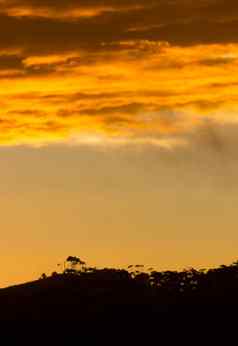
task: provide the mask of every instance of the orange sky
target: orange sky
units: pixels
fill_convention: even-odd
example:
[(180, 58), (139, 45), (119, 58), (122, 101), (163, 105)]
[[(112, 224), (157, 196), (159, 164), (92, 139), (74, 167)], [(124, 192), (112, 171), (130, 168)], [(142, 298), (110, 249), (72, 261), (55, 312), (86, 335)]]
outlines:
[(2, 285), (33, 278), (67, 255), (83, 255), (96, 264), (105, 265), (118, 265), (140, 260), (159, 267), (177, 267), (189, 265), (213, 265), (234, 259), (238, 238), (235, 231), (237, 225), (235, 205), (236, 197), (238, 101), (238, 68), (237, 1), (211, 0), (188, 1), (146, 0), (0, 0), (0, 109), (0, 176), (2, 183), (1, 203), (4, 214), (0, 222), (3, 231), (2, 260), (7, 264), (2, 271)]

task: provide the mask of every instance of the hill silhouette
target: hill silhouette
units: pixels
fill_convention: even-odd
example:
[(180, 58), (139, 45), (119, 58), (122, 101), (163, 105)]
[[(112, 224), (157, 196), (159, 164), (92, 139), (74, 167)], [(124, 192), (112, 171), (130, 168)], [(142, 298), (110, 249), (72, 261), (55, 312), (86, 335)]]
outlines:
[(0, 304), (1, 310), (0, 319), (9, 320), (25, 319), (38, 320), (75, 320), (83, 322), (88, 321), (106, 320), (114, 317), (118, 318), (122, 315), (126, 318), (136, 320), (139, 312), (141, 321), (144, 315), (148, 319), (163, 314), (165, 319), (167, 314), (175, 314), (179, 312), (192, 309), (193, 313), (198, 313), (202, 309), (206, 308), (206, 313), (214, 314), (215, 309), (230, 308), (238, 304), (238, 261), (228, 266), (223, 265), (215, 269), (203, 270), (190, 269), (182, 271), (162, 271), (146, 270), (141, 266), (129, 266), (128, 270), (104, 268), (106, 269), (88, 268), (79, 258), (70, 256), (67, 260), (69, 266), (61, 273), (54, 272), (49, 278), (44, 273), (39, 280), (7, 288), (0, 289)]
[(199, 270), (191, 269), (180, 271), (163, 271), (147, 270), (140, 266), (129, 266), (128, 270), (108, 268), (102, 269), (88, 268), (84, 262), (75, 257), (70, 256), (67, 260), (68, 265), (61, 274), (54, 272), (49, 278), (44, 273), (39, 280), (6, 288), (0, 290), (0, 321), (20, 322), (25, 321), (45, 323), (52, 322), (61, 324), (67, 323), (92, 330), (107, 328), (107, 333), (114, 328), (128, 328), (132, 330), (143, 331), (164, 330), (169, 326), (171, 330), (179, 327), (196, 328), (206, 321), (210, 324), (215, 322), (217, 326), (225, 321), (230, 317), (237, 313), (238, 303), (238, 261), (228, 266), (223, 265), (217, 268), (206, 270)]

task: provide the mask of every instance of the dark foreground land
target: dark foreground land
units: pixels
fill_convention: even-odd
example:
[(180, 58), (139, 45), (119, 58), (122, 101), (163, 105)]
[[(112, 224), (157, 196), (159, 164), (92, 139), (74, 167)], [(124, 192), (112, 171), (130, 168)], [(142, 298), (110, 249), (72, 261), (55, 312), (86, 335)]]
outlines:
[[(85, 328), (90, 329), (92, 334), (95, 329), (110, 331), (114, 327), (120, 335), (126, 327), (138, 337), (143, 330), (147, 330), (152, 336), (154, 332), (162, 333), (168, 325), (171, 330), (179, 326), (183, 333), (188, 333), (191, 326), (201, 335), (201, 327), (204, 322), (216, 324), (217, 328), (229, 319), (236, 323), (238, 314), (238, 264), (234, 263), (231, 265), (209, 270), (197, 271), (193, 269), (179, 272), (170, 271), (160, 272), (153, 271), (149, 272), (137, 270), (131, 271), (112, 269), (93, 269), (67, 270), (61, 274), (54, 273), (52, 277), (44, 277), (36, 281), (0, 290), (0, 321), (20, 322), (24, 321), (40, 323), (55, 323), (61, 326), (64, 322), (79, 327), (79, 333)], [(60, 337), (61, 332), (57, 331), (56, 337)], [(75, 326), (71, 329), (75, 334)]]
[(157, 272), (153, 271), (148, 272), (141, 269), (130, 270), (106, 269), (101, 270), (84, 268), (79, 270), (69, 269), (61, 274), (54, 273), (49, 277), (44, 277), (36, 281), (3, 289), (0, 290), (0, 320), (10, 320), (26, 319), (37, 320), (75, 320), (83, 322), (96, 320), (100, 321), (122, 316), (131, 320), (131, 324), (135, 320), (147, 319), (154, 315), (165, 318), (166, 314), (188, 312), (192, 306), (193, 311), (199, 312), (205, 308), (207, 313), (213, 313), (214, 309), (227, 308), (238, 306), (238, 263), (236, 262), (229, 266), (221, 266), (215, 269), (197, 271), (193, 269), (185, 270), (180, 272), (172, 271)]

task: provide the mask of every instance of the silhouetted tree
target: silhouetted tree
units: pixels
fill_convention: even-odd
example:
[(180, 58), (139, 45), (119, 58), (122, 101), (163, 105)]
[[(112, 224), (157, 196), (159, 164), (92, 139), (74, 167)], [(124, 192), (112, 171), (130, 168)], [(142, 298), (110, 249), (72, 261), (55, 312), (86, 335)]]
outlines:
[(47, 277), (48, 276), (44, 273), (43, 273), (40, 278), (41, 279), (46, 279)]
[[(77, 267), (80, 266), (80, 270), (85, 269), (85, 265), (87, 264), (78, 257), (74, 256), (69, 256), (66, 260), (67, 263), (71, 263), (70, 264), (71, 273), (76, 273), (77, 271)], [(66, 273), (69, 272), (67, 269), (65, 271)]]

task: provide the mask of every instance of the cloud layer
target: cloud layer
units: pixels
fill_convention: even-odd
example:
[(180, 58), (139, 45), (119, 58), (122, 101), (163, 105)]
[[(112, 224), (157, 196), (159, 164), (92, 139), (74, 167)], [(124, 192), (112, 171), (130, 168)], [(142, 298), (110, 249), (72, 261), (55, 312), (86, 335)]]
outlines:
[(238, 34), (238, 6), (237, 1), (209, 0), (199, 0), (195, 2), (184, 0), (171, 1), (119, 0), (60, 0), (0, 0), (0, 86), (0, 144), (5, 145), (17, 145), (21, 144), (38, 145), (62, 142), (76, 144), (84, 143), (97, 145), (106, 144), (145, 143), (170, 148), (187, 145), (193, 133), (205, 127), (207, 122), (221, 126), (230, 125), (235, 126), (238, 122), (237, 112)]

